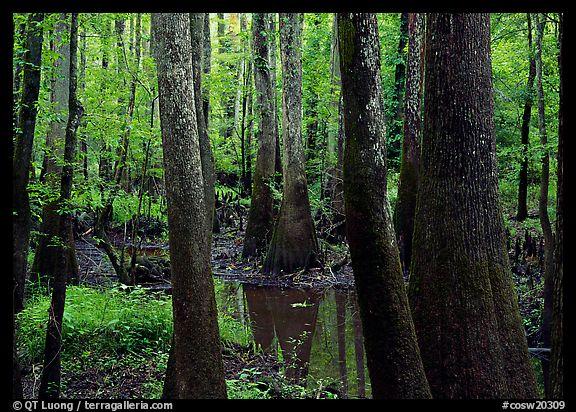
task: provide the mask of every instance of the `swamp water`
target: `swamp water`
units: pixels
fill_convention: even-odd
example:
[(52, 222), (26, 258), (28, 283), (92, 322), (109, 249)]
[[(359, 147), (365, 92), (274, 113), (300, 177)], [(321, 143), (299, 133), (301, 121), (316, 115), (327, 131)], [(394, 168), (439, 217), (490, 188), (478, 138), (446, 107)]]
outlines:
[(284, 373), (287, 378), (300, 385), (315, 389), (319, 386), (336, 388), (346, 397), (370, 397), (370, 388), (364, 350), (360, 317), (354, 290), (327, 289), (323, 291), (296, 289), (282, 289), (278, 287), (248, 285), (235, 282), (223, 282), (222, 288), (217, 288), (217, 297), (220, 310), (236, 318), (250, 330), (254, 344), (266, 352), (274, 355), (285, 364)]

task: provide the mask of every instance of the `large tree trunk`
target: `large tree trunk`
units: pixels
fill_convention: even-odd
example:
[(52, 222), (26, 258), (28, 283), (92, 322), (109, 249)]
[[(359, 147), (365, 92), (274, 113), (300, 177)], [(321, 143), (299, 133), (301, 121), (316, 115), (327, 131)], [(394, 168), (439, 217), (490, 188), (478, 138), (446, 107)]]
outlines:
[[(62, 322), (65, 304), (67, 279), (68, 273), (64, 270), (68, 265), (70, 245), (63, 244), (55, 247), (58, 257), (58, 269), (54, 274), (52, 289), (52, 295), (45, 344), (44, 361), (39, 392), (39, 399), (56, 399), (60, 397), (62, 337)], [(68, 119), (65, 136), (64, 161), (61, 174), (60, 195), (58, 202), (58, 208), (65, 208), (71, 197), (75, 156), (77, 141), (76, 133), (84, 110), (76, 97), (77, 79), (77, 68), (78, 14), (72, 12), (70, 28), (69, 68)], [(72, 216), (70, 212), (65, 212), (59, 215), (57, 235), (62, 239), (72, 230)]]
[(420, 180), (416, 209), (410, 284), (410, 294), (414, 321), (427, 377), (434, 398), (532, 398), (537, 396), (536, 383), (528, 353), (525, 333), (520, 315), (508, 260), (501, 209), (499, 205), (490, 56), (490, 22), (488, 14), (429, 14), (426, 25), (425, 107)]
[(152, 17), (158, 73), (159, 96), (168, 210), (169, 236), (173, 293), (174, 339), (174, 384), (170, 393), (163, 393), (166, 398), (226, 398), (226, 390), (217, 319), (216, 304), (213, 282), (211, 275), (208, 236), (206, 228), (206, 207), (195, 98), (193, 54), (189, 15), (182, 13), (154, 13)]
[[(540, 333), (543, 347), (550, 348), (551, 342), (552, 303), (553, 293), (554, 249), (554, 237), (548, 212), (549, 190), (549, 153), (545, 114), (545, 105), (543, 83), (542, 45), (546, 20), (544, 15), (537, 13), (536, 18), (536, 48), (535, 53), (538, 111), (538, 122), (541, 148), (542, 152), (541, 159), (541, 174), (539, 204), (539, 217), (544, 239), (544, 306), (542, 316), (542, 321)], [(542, 365), (545, 393), (549, 397), (549, 363), (547, 359), (542, 359)]]
[[(12, 322), (15, 330), (16, 326), (15, 317), (24, 307), (24, 295), (31, 224), (30, 219), (30, 208), (27, 187), (29, 180), (34, 135), (37, 113), (37, 105), (40, 86), (43, 34), (44, 13), (32, 13), (28, 16), (26, 39), (26, 50), (23, 56), (22, 100), (19, 107), (18, 122), (13, 158), (13, 195), (12, 199), (13, 223), (13, 315)], [(15, 337), (13, 331), (13, 379), (12, 390), (13, 398), (22, 398), (22, 384)]]
[[(203, 13), (190, 13), (190, 23), (192, 66), (194, 81), (194, 100), (196, 112), (197, 127), (199, 138), (200, 156), (201, 160), (203, 180), (204, 200), (206, 207), (206, 227), (205, 227), (207, 238), (206, 245), (208, 249), (207, 253), (209, 257), (211, 253), (213, 227), (215, 215), (215, 175), (214, 160), (207, 128), (205, 121), (204, 108), (205, 100), (203, 100), (202, 85), (202, 61), (204, 49), (204, 41), (205, 17)], [(167, 398), (174, 397), (176, 392), (176, 366), (174, 348), (174, 338), (170, 348), (163, 392), (163, 397)]]
[(557, 175), (557, 207), (555, 257), (555, 267), (553, 277), (553, 293), (551, 339), (551, 351), (549, 397), (556, 399), (564, 399), (564, 342), (563, 338), (564, 318), (564, 310), (563, 303), (564, 297), (563, 280), (563, 219), (564, 195), (563, 191), (564, 185), (564, 141), (566, 133), (564, 119), (564, 78), (565, 72), (563, 59), (565, 54), (563, 37), (564, 29), (564, 16), (560, 13), (559, 41), (560, 45), (559, 64), (560, 83), (558, 120), (559, 124), (558, 134)]
[(26, 50), (24, 57), (22, 100), (18, 117), (19, 121), (13, 157), (13, 196), (12, 200), (13, 216), (13, 233), (14, 247), (13, 251), (14, 313), (18, 313), (24, 308), (24, 290), (27, 268), (27, 260), (31, 229), (29, 197), (27, 187), (29, 181), (33, 144), (37, 113), (37, 105), (40, 86), (40, 69), (42, 54), (43, 30), (42, 24), (44, 19), (44, 13), (31, 13), (28, 19), (27, 29)]
[[(42, 174), (45, 183), (55, 192), (58, 187), (62, 168), (59, 164), (59, 159), (62, 159), (67, 129), (65, 121), (68, 116), (70, 77), (70, 45), (67, 37), (70, 30), (69, 22), (70, 14), (61, 13), (55, 29), (54, 52), (59, 55), (54, 64), (54, 73), (51, 82), (51, 93), (50, 98), (56, 120), (51, 121), (46, 137), (46, 150), (44, 158)], [(59, 204), (60, 200), (56, 199), (44, 205), (39, 240), (31, 270), (31, 275), (34, 281), (39, 281), (46, 286), (63, 268), (70, 276), (70, 280), (78, 280), (78, 269), (72, 229), (68, 232), (64, 238), (59, 238), (60, 223)], [(70, 266), (66, 268), (60, 267), (60, 248), (55, 245), (64, 242), (70, 255), (67, 261)]]
[(242, 255), (246, 258), (257, 256), (264, 252), (272, 233), (273, 225), (273, 198), (271, 190), (271, 185), (275, 170), (275, 147), (277, 127), (274, 108), (275, 104), (274, 97), (274, 92), (268, 60), (270, 45), (267, 38), (269, 32), (267, 24), (269, 18), (268, 13), (253, 13), (252, 29), (254, 56), (254, 80), (256, 92), (256, 110), (258, 121), (258, 134), (259, 146), (256, 161), (251, 203), (246, 230)]
[(395, 82), (391, 109), (392, 115), (388, 122), (388, 157), (393, 165), (397, 167), (400, 159), (400, 143), (404, 118), (404, 106), (403, 102), (406, 77), (406, 46), (408, 42), (408, 13), (401, 13), (400, 20), (400, 31), (396, 59), (394, 83)]
[(283, 103), (283, 135), (284, 163), (283, 197), (279, 215), (263, 268), (263, 273), (276, 275), (283, 271), (289, 273), (315, 264), (318, 260), (318, 246), (310, 206), (306, 179), (304, 150), (301, 137), (302, 115), (302, 67), (301, 54), (303, 15), (299, 13), (280, 13), (280, 37), (283, 85), (282, 99)]
[(395, 227), (401, 261), (404, 273), (408, 272), (410, 266), (412, 247), (412, 239), (414, 224), (414, 217), (418, 187), (418, 172), (420, 161), (420, 150), (422, 119), (422, 101), (424, 57), (424, 34), (425, 16), (421, 13), (408, 13), (408, 48), (404, 116), (404, 133), (398, 189), (398, 198), (395, 213)]
[(530, 13), (527, 13), (528, 46), (529, 50), (529, 71), (526, 90), (526, 94), (523, 114), (522, 118), (521, 135), (522, 157), (519, 175), (518, 203), (517, 218), (518, 221), (523, 221), (528, 217), (527, 203), (528, 181), (528, 161), (529, 133), (533, 100), (533, 87), (536, 74), (536, 65), (533, 52), (532, 41), (532, 26)]
[(344, 155), (344, 193), (347, 224), (347, 232), (360, 310), (373, 397), (382, 399), (399, 398), (430, 398), (430, 392), (424, 373), (405, 289), (386, 190), (386, 156), (384, 116), (381, 97), (379, 37), (376, 16), (368, 13), (338, 13), (338, 27), (346, 144)]

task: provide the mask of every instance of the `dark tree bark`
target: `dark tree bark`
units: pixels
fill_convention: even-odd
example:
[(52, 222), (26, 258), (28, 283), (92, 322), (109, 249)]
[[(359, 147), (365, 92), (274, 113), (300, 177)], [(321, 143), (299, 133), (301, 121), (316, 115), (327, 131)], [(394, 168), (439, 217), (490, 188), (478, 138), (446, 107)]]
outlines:
[(367, 13), (338, 13), (338, 28), (346, 145), (344, 153), (344, 193), (348, 238), (360, 310), (373, 397), (378, 399), (403, 398), (429, 398), (430, 394), (418, 348), (405, 288), (386, 190), (386, 156), (384, 114), (381, 97), (379, 36), (376, 15)]
[(254, 56), (254, 80), (256, 92), (256, 110), (258, 122), (258, 136), (259, 146), (256, 161), (251, 203), (246, 230), (242, 255), (246, 258), (257, 256), (264, 252), (272, 233), (273, 225), (273, 199), (271, 185), (275, 170), (275, 146), (277, 127), (274, 108), (275, 104), (274, 97), (274, 92), (268, 58), (270, 45), (267, 39), (269, 31), (267, 25), (269, 17), (267, 13), (253, 13), (252, 29)]
[[(55, 107), (56, 120), (51, 122), (46, 136), (46, 152), (44, 158), (42, 175), (46, 184), (54, 191), (58, 190), (62, 168), (58, 161), (62, 159), (67, 129), (67, 124), (65, 120), (68, 116), (70, 80), (70, 45), (67, 38), (70, 28), (70, 14), (61, 13), (55, 29), (54, 52), (59, 55), (55, 63), (54, 76), (51, 80), (51, 102)], [(59, 198), (44, 205), (42, 221), (40, 228), (40, 235), (32, 267), (30, 271), (34, 281), (38, 281), (45, 286), (64, 268), (59, 266), (60, 260), (60, 248), (55, 246), (61, 242), (66, 243), (69, 256), (67, 261), (70, 266), (63, 269), (70, 275), (69, 281), (78, 281), (78, 268), (73, 233), (71, 229), (60, 239), (59, 234), (61, 217), (59, 213)]]
[(392, 109), (393, 115), (388, 123), (388, 132), (387, 137), (389, 142), (388, 146), (388, 157), (394, 165), (398, 165), (400, 154), (400, 143), (404, 118), (404, 105), (403, 100), (405, 92), (406, 72), (406, 46), (408, 42), (408, 13), (401, 13), (400, 22), (400, 33), (396, 58), (395, 75), (395, 83), (392, 104)]
[[(66, 294), (66, 286), (68, 275), (64, 269), (68, 266), (70, 244), (60, 244), (56, 248), (59, 257), (58, 262), (58, 269), (54, 274), (52, 286), (52, 295), (45, 344), (44, 361), (39, 392), (39, 399), (56, 399), (60, 397), (61, 366), (60, 360), (62, 349), (62, 320), (64, 311)], [(68, 120), (66, 129), (64, 153), (64, 162), (61, 173), (60, 194), (58, 205), (60, 209), (65, 208), (71, 197), (75, 156), (77, 141), (76, 133), (83, 113), (83, 109), (76, 96), (77, 82), (77, 70), (78, 14), (72, 12), (70, 26), (69, 69)], [(73, 218), (71, 212), (65, 212), (59, 215), (57, 235), (62, 239), (71, 231)]]
[(13, 398), (23, 398), (20, 368), (14, 333), (16, 328), (15, 317), (24, 307), (24, 296), (31, 223), (31, 215), (27, 187), (29, 180), (34, 135), (37, 113), (37, 104), (40, 86), (43, 33), (42, 25), (44, 18), (44, 13), (31, 13), (28, 18), (25, 44), (26, 50), (23, 56), (21, 103), (19, 107), (18, 120), (13, 158), (13, 193), (12, 197), (13, 223), (13, 256), (12, 260), (13, 270), (13, 333), (12, 337), (13, 353), (13, 373), (12, 392)]
[[(204, 102), (202, 98), (201, 67), (202, 50), (204, 31), (204, 13), (190, 13), (191, 54), (192, 58), (192, 68), (194, 79), (194, 100), (196, 112), (197, 128), (199, 136), (199, 142), (203, 181), (204, 199), (206, 207), (205, 215), (207, 240), (206, 245), (208, 249), (207, 253), (210, 257), (212, 244), (212, 237), (215, 212), (215, 179), (214, 160), (207, 128), (205, 123), (205, 117), (203, 112)], [(163, 397), (167, 398), (173, 397), (175, 393), (176, 377), (176, 367), (174, 351), (174, 339), (170, 348), (163, 393)]]
[(553, 277), (553, 293), (551, 339), (551, 350), (550, 373), (549, 396), (554, 399), (564, 399), (564, 341), (563, 337), (564, 319), (564, 311), (563, 302), (564, 298), (563, 257), (563, 240), (564, 174), (564, 141), (566, 133), (564, 118), (564, 77), (565, 71), (563, 58), (565, 54), (563, 37), (564, 29), (564, 17), (562, 12), (560, 16), (559, 39), (560, 46), (559, 63), (560, 84), (558, 121), (559, 125), (558, 133), (557, 176), (557, 207), (555, 257), (555, 265)]
[(424, 57), (424, 32), (425, 16), (421, 13), (408, 13), (408, 48), (404, 116), (404, 133), (398, 189), (398, 198), (395, 213), (395, 228), (403, 271), (407, 273), (410, 266), (412, 247), (412, 239), (414, 224), (414, 216), (416, 205), (416, 197), (418, 189), (418, 172), (420, 161), (420, 150), (422, 119), (422, 101)]
[(226, 398), (226, 390), (218, 327), (213, 281), (211, 276), (208, 237), (205, 225), (206, 210), (200, 144), (196, 111), (192, 44), (189, 15), (184, 13), (154, 13), (152, 17), (158, 73), (159, 96), (168, 210), (169, 236), (173, 293), (174, 337), (174, 384), (170, 393), (164, 392), (164, 398)]
[(37, 104), (40, 86), (40, 69), (42, 54), (43, 30), (42, 24), (44, 19), (44, 13), (31, 13), (28, 19), (26, 41), (26, 50), (24, 54), (23, 83), (22, 97), (19, 114), (19, 121), (14, 150), (13, 165), (13, 195), (12, 199), (13, 217), (13, 265), (14, 299), (13, 303), (14, 313), (18, 313), (24, 308), (24, 286), (26, 277), (27, 263), (30, 235), (30, 208), (27, 188), (31, 163), (34, 135), (37, 113)]
[(304, 150), (301, 135), (302, 117), (302, 64), (301, 55), (303, 15), (299, 13), (280, 13), (280, 36), (283, 88), (282, 96), (283, 106), (283, 143), (284, 155), (283, 198), (279, 214), (263, 268), (263, 273), (276, 275), (283, 271), (289, 273), (316, 264), (318, 260), (318, 245), (311, 213), (306, 179)]
[(530, 57), (528, 78), (527, 82), (526, 95), (522, 120), (521, 134), (522, 156), (519, 177), (518, 202), (517, 219), (520, 222), (525, 220), (528, 216), (527, 203), (528, 181), (528, 161), (529, 133), (533, 100), (533, 87), (536, 74), (536, 66), (532, 43), (532, 26), (530, 13), (527, 13), (528, 44)]
[[(209, 76), (211, 71), (211, 46), (210, 23), (210, 13), (204, 13), (204, 25), (202, 43), (202, 71), (205, 76)], [(206, 127), (208, 130), (209, 122), (210, 98), (209, 93), (208, 82), (204, 81), (203, 86), (202, 101), (203, 99), (203, 111)]]
[[(536, 13), (535, 17), (536, 29), (536, 48), (535, 53), (538, 114), (538, 124), (542, 154), (541, 159), (541, 175), (539, 201), (539, 217), (544, 239), (544, 305), (540, 332), (543, 347), (550, 348), (551, 344), (551, 329), (552, 313), (554, 258), (554, 237), (550, 220), (548, 213), (549, 193), (550, 158), (546, 125), (543, 80), (542, 45), (546, 20), (544, 14)], [(542, 359), (542, 365), (545, 393), (549, 397), (549, 363), (547, 359)]]
[(537, 396), (536, 383), (527, 349), (527, 344), (513, 283), (507, 253), (502, 214), (499, 203), (493, 110), (490, 51), (490, 19), (488, 14), (428, 14), (426, 25), (425, 102), (423, 143), (414, 231), (410, 286), (412, 312), (427, 378), (434, 398), (532, 398)]

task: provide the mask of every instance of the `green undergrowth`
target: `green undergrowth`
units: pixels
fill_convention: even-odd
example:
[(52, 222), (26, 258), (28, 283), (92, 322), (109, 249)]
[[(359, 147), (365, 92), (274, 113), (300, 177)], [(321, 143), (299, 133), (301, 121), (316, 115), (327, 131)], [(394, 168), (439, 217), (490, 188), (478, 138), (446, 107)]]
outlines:
[[(63, 351), (62, 356), (64, 360), (82, 353), (89, 353), (93, 355), (119, 355), (134, 354), (141, 355), (151, 348), (158, 352), (168, 352), (172, 331), (172, 306), (171, 297), (160, 293), (151, 293), (140, 287), (131, 288), (117, 287), (102, 290), (83, 286), (70, 286), (67, 290), (66, 303), (62, 329)], [(20, 355), (24, 363), (38, 363), (42, 361), (50, 296), (46, 295), (36, 295), (28, 302), (26, 308), (19, 314), (17, 336)], [(224, 344), (232, 343), (244, 346), (249, 345), (251, 338), (249, 329), (227, 314), (219, 314), (219, 322), (221, 338)]]
[[(112, 397), (117, 395), (115, 386), (127, 376), (132, 375), (144, 376), (139, 392), (143, 398), (157, 398), (161, 396), (172, 332), (172, 302), (170, 296), (160, 293), (151, 293), (140, 287), (130, 288), (122, 286), (105, 289), (82, 286), (68, 286), (62, 333), (63, 344), (62, 359), (63, 376), (62, 385), (68, 396), (76, 397), (77, 380), (89, 371), (96, 371), (102, 378), (103, 386), (97, 391)], [(334, 396), (313, 386), (309, 389), (291, 384), (281, 377), (262, 376), (258, 370), (247, 368), (232, 379), (227, 380), (228, 397), (232, 399), (307, 398), (319, 396), (325, 398)], [(25, 366), (42, 364), (50, 296), (37, 290), (28, 301), (26, 307), (18, 316), (17, 341), (21, 362)], [(247, 347), (253, 344), (249, 326), (234, 318), (227, 309), (225, 303), (218, 299), (219, 312), (218, 319), (222, 343), (230, 348), (237, 346)], [(216, 295), (221, 296), (228, 284), (215, 280)], [(37, 367), (32, 372), (39, 378), (39, 371)]]

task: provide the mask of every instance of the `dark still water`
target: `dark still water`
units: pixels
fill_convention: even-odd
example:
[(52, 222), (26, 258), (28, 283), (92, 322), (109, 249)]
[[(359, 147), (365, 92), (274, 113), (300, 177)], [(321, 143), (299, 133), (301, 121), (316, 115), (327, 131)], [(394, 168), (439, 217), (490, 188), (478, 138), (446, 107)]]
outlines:
[(223, 288), (217, 288), (220, 308), (243, 322), (251, 330), (254, 343), (265, 351), (276, 355), (286, 365), (284, 371), (286, 377), (301, 385), (315, 388), (319, 386), (337, 388), (347, 397), (370, 397), (368, 373), (366, 367), (361, 325), (355, 294), (353, 290), (347, 291), (331, 289), (320, 291), (257, 286), (224, 281)]

